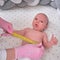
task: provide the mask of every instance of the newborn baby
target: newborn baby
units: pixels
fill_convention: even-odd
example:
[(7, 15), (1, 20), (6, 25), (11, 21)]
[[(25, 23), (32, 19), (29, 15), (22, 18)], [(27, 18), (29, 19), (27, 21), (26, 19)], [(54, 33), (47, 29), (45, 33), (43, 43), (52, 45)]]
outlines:
[[(23, 30), (16, 31), (18, 30), (14, 31), (18, 34), (20, 34), (32, 40), (34, 40), (40, 43), (42, 43), (43, 41), (44, 46), (48, 48), (51, 47), (52, 44), (56, 44), (57, 40), (56, 42), (56, 36), (55, 38), (53, 34), (52, 37), (52, 38), (49, 44), (48, 39), (48, 38), (45, 32), (44, 31), (48, 26), (48, 21), (49, 23), (48, 18), (45, 14), (41, 13), (40, 13), (36, 15), (32, 23), (33, 28), (26, 28)], [(23, 41), (22, 45), (23, 43), (23, 45), (28, 44), (27, 42)]]
[[(48, 39), (47, 35), (44, 31), (48, 26), (48, 21), (49, 23), (48, 18), (44, 13), (40, 13), (38, 14), (37, 14), (33, 20), (32, 24), (33, 28), (26, 28), (23, 30), (21, 30), (17, 31), (19, 30), (14, 30), (14, 32), (17, 32), (15, 33), (20, 34), (32, 40), (34, 40), (40, 43), (36, 44), (37, 45), (31, 44), (30, 44), (24, 41), (22, 43), (23, 46), (22, 46), (15, 48), (4, 50), (5, 51), (6, 59), (4, 60), (14, 60), (18, 58), (23, 58), (27, 57), (32, 60), (40, 60), (40, 59), (42, 56), (44, 52), (44, 48), (48, 48), (52, 47), (52, 46), (57, 44), (57, 41), (56, 36), (55, 38), (53, 34), (50, 41), (48, 41)], [(2, 34), (5, 35), (7, 34)]]

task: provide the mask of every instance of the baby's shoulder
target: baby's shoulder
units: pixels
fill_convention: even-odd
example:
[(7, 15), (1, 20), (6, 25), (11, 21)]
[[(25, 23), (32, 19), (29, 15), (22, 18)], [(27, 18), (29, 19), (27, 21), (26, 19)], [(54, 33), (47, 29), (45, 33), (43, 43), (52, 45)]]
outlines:
[(46, 32), (42, 32), (43, 36), (46, 36), (47, 35)]
[(25, 31), (27, 31), (31, 30), (31, 28), (24, 28)]

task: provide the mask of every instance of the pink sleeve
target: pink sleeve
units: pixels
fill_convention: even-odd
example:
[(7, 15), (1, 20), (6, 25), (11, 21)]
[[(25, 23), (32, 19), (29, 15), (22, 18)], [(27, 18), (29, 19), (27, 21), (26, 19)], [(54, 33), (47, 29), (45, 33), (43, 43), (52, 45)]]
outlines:
[(12, 24), (6, 21), (2, 18), (0, 16), (0, 28), (1, 28), (6, 32), (7, 30), (8, 33), (12, 33), (13, 31), (13, 29)]

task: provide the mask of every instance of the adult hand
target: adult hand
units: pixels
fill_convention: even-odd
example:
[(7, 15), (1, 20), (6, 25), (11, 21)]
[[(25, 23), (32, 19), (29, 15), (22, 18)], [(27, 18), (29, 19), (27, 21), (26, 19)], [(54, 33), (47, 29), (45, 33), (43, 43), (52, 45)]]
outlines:
[(12, 24), (6, 21), (0, 17), (0, 29), (1, 27), (4, 31), (5, 32), (10, 33), (10, 35), (13, 31), (13, 29)]

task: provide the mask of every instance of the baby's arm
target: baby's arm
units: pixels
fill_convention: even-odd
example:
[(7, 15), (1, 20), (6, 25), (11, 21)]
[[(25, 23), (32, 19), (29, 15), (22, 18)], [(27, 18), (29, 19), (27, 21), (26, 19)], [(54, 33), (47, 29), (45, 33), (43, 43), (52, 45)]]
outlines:
[[(16, 34), (21, 34), (21, 35), (25, 36), (25, 35), (29, 29), (30, 28), (26, 28), (23, 30), (15, 30), (14, 32), (18, 33)], [(27, 42), (23, 41), (22, 40), (22, 45), (29, 44)]]
[[(18, 34), (24, 35), (26, 33), (26, 29), (22, 29), (24, 30), (14, 30), (13, 32), (17, 33)], [(3, 33), (2, 32), (1, 36), (9, 36), (12, 35), (7, 32)]]
[(15, 58), (15, 48), (10, 48), (12, 49), (6, 49), (6, 51), (7, 55), (6, 60), (15, 60), (16, 56)]
[[(15, 30), (12, 32), (23, 35), (25, 34), (25, 30)], [(9, 36), (13, 33), (10, 34), (7, 32), (3, 33), (2, 32), (1, 36)]]
[(18, 34), (25, 35), (30, 28), (25, 28), (22, 30), (14, 30), (14, 32), (16, 32)]
[(18, 34), (25, 35), (25, 29), (23, 30), (14, 30), (14, 32)]
[(11, 49), (6, 49), (0, 50), (0, 60), (15, 60), (16, 56), (15, 58), (16, 55), (15, 52), (15, 48), (9, 48)]
[[(16, 30), (13, 32), (17, 32), (15, 33), (20, 34), (24, 36), (26, 32), (26, 29), (22, 30)], [(23, 42), (22, 40), (22, 45), (24, 45), (28, 43), (24, 41)]]
[(47, 48), (53, 47), (52, 46), (57, 44), (57, 40), (55, 36), (54, 38), (53, 34), (52, 37), (50, 41), (48, 41), (48, 37), (47, 37), (46, 33), (42, 34), (44, 35), (43, 38), (43, 45)]

